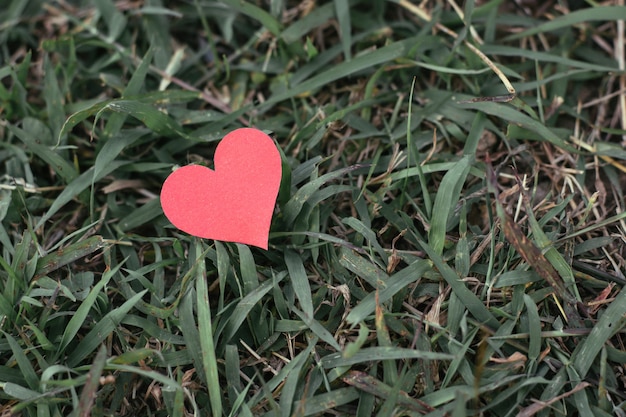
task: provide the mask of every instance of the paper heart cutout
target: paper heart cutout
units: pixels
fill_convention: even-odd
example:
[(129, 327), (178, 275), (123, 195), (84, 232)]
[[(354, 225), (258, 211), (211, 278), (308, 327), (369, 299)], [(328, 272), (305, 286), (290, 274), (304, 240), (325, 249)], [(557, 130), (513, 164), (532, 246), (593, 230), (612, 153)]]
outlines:
[(174, 226), (183, 231), (199, 237), (247, 244), (267, 249), (269, 229), (282, 174), (281, 157), (272, 139), (260, 130), (249, 128), (240, 128), (227, 134), (217, 146), (214, 157), (214, 170), (198, 165), (187, 165), (176, 170), (164, 181), (160, 198), (164, 213)]

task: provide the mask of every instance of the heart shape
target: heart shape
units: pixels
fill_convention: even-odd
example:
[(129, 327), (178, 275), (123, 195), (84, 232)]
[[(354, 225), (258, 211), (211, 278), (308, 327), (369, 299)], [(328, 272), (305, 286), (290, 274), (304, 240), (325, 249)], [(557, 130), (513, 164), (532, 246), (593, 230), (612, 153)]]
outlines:
[(282, 174), (281, 157), (272, 139), (260, 130), (249, 128), (241, 128), (228, 133), (217, 146), (214, 157), (214, 170), (198, 165), (190, 165), (179, 168), (167, 177), (163, 185), (160, 198), (164, 213), (174, 226), (187, 233), (204, 238), (248, 244), (265, 249), (268, 248), (269, 229)]

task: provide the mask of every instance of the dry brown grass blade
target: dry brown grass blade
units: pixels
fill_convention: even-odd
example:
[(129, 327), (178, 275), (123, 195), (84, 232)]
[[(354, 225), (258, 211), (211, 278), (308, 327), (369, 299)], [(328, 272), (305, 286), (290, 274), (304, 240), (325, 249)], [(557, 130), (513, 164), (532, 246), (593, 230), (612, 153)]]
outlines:
[(580, 382), (571, 390), (549, 400), (544, 402), (537, 402), (525, 408), (517, 414), (517, 417), (531, 417), (550, 405), (579, 391), (591, 385), (586, 382)]
[[(361, 390), (382, 398), (387, 398), (392, 394), (393, 388), (385, 384), (364, 372), (358, 371), (349, 371), (342, 379), (344, 382)], [(435, 409), (423, 401), (410, 397), (407, 393), (400, 391), (398, 395), (397, 403), (404, 408), (421, 414), (425, 414), (431, 411), (435, 411)]]
[[(502, 229), (506, 238), (524, 260), (528, 264), (536, 271), (538, 275), (546, 281), (554, 290), (556, 295), (561, 299), (565, 301), (565, 311), (568, 321), (571, 319), (580, 319), (575, 307), (577, 302), (574, 296), (567, 290), (561, 277), (552, 265), (541, 252), (537, 246), (529, 239), (526, 236), (519, 226), (502, 208), (502, 214), (500, 217), (502, 225)], [(501, 206), (500, 202), (496, 203)]]
[(497, 190), (497, 182), (496, 175), (489, 160), (487, 162), (487, 179), (489, 187), (495, 195), (497, 213), (501, 223), (501, 228), (507, 240), (515, 249), (526, 263), (532, 267), (537, 273), (542, 278), (552, 287), (556, 296), (564, 301), (562, 312), (569, 324), (575, 327), (583, 327), (583, 323), (576, 307), (578, 302), (575, 297), (568, 291), (562, 278), (554, 267), (542, 253), (540, 249), (527, 237), (520, 227), (505, 210), (499, 198)]

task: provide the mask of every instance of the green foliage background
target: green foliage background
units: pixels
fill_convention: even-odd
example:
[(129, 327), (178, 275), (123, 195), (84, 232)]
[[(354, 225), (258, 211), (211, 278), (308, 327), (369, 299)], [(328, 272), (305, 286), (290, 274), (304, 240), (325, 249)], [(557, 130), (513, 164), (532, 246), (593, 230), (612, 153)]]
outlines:
[[(400, 416), (626, 415), (624, 325), (625, 203), (624, 6), (601, 6), (579, 2), (466, 2), (459, 7), (452, 1), (411, 3), (407, 0), (262, 1), (224, 0), (69, 1), (10, 0), (0, 10), (0, 413), (4, 416), (302, 416), (315, 415)], [(216, 144), (229, 130), (250, 125), (270, 133), (282, 151), (283, 175), (267, 251), (244, 245), (193, 238), (175, 229), (163, 215), (158, 198), (161, 184), (174, 167), (194, 163), (210, 166)], [(502, 79), (511, 80), (517, 96), (509, 96)], [(503, 74), (499, 78), (487, 64), (489, 58)]]

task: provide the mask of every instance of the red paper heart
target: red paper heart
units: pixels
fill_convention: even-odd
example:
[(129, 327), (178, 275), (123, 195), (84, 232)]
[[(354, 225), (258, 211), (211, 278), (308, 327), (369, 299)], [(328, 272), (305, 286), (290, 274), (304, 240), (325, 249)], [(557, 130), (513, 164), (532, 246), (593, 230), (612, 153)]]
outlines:
[(164, 182), (161, 193), (161, 203), (164, 213), (174, 226), (192, 235), (204, 238), (248, 244), (267, 249), (269, 229), (282, 174), (280, 154), (271, 138), (259, 130), (251, 128), (242, 128), (233, 131), (226, 135), (216, 148), (214, 159), (214, 170), (198, 165), (189, 165), (175, 170)]

